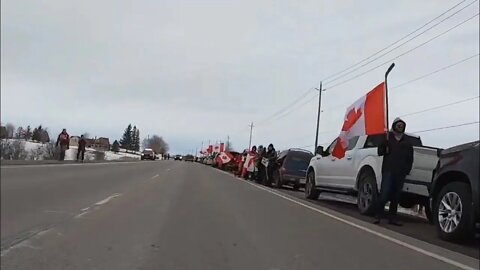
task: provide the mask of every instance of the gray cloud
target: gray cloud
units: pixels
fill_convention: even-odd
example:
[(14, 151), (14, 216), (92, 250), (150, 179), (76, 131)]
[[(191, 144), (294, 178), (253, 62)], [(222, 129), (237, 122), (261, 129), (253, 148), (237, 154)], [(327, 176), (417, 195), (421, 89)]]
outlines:
[[(201, 141), (224, 139), (229, 134), (238, 150), (248, 145), (249, 121), (259, 122), (292, 101), (308, 89), (317, 86), (319, 80), (350, 65), (398, 39), (455, 4), (451, 1), (351, 1), (331, 2), (303, 1), (301, 5), (294, 1), (84, 1), (78, 2), (62, 1), (2, 0), (1, 51), (1, 120), (23, 125), (44, 123), (54, 131), (66, 126), (72, 133), (88, 132), (117, 139), (130, 121), (140, 127), (143, 135), (156, 133), (165, 137), (171, 144), (172, 151), (185, 152), (200, 147)], [(403, 114), (477, 95), (479, 87), (478, 57), (450, 69), (391, 91), (391, 116)], [(391, 76), (391, 85), (397, 85), (477, 53), (479, 49), (478, 17), (419, 49), (396, 60), (397, 66)], [(254, 131), (254, 144), (274, 142), (280, 148), (313, 144), (317, 103), (313, 101), (277, 121), (257, 126)], [(325, 92), (321, 128), (325, 133), (320, 135), (320, 142), (333, 140), (342, 122), (345, 107), (381, 81), (388, 64), (357, 79)], [(407, 118), (411, 131), (478, 120), (478, 100)], [(443, 147), (478, 138), (478, 125), (421, 134), (426, 143)], [(387, 60), (425, 41), (479, 11), (476, 3), (436, 28), (366, 68)]]

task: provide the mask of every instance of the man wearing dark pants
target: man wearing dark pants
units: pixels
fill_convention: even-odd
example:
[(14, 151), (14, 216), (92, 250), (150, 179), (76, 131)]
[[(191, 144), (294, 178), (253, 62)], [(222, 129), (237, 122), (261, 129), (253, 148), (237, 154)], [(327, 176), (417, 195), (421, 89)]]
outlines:
[(384, 213), (384, 208), (387, 202), (390, 201), (388, 220), (391, 225), (402, 226), (396, 219), (398, 205), (406, 175), (408, 175), (412, 169), (413, 159), (413, 148), (411, 144), (405, 136), (406, 123), (399, 118), (396, 118), (392, 125), (392, 131), (388, 133), (388, 140), (385, 140), (378, 148), (378, 155), (383, 156), (382, 173), (382, 179), (380, 193), (376, 209), (376, 218), (374, 222), (376, 224), (380, 223)]
[(80, 160), (80, 156), (82, 162), (84, 161), (84, 157), (86, 149), (86, 141), (83, 134), (81, 137), (78, 143), (77, 160), (78, 161)]

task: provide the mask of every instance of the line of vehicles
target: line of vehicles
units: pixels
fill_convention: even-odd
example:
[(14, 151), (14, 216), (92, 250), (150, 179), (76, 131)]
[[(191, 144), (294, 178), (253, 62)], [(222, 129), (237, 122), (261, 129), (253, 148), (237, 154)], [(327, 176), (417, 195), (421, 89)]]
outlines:
[[(468, 143), (445, 149), (436, 148), (423, 145), (420, 137), (412, 134), (407, 134), (407, 138), (411, 141), (414, 151), (414, 160), (411, 172), (406, 178), (399, 206), (406, 208), (411, 208), (416, 205), (423, 206), (428, 220), (435, 225), (438, 234), (441, 239), (458, 242), (480, 237), (480, 214), (479, 141)], [(329, 192), (346, 194), (356, 196), (358, 209), (363, 214), (371, 216), (378, 197), (381, 184), (381, 170), (383, 157), (377, 155), (377, 148), (383, 139), (384, 135), (368, 135), (351, 138), (344, 158), (338, 159), (331, 155), (337, 141), (333, 142), (326, 148), (319, 146), (314, 154), (308, 151), (300, 149), (289, 149), (278, 153), (273, 179), (269, 179), (267, 185), (271, 183), (278, 188), (288, 185), (297, 190), (304, 187), (306, 199), (316, 200), (321, 192)], [(227, 164), (218, 164), (214, 155), (199, 159), (199, 162), (226, 170), (236, 171), (241, 160), (241, 153), (231, 152), (233, 159)]]

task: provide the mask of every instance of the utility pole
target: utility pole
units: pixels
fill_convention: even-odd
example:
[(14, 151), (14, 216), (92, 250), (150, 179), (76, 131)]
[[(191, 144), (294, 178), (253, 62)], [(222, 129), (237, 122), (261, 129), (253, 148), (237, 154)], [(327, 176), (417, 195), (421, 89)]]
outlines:
[(320, 82), (319, 88), (314, 88), (319, 91), (319, 100), (317, 117), (316, 130), (315, 142), (315, 146), (314, 153), (316, 153), (318, 145), (318, 140), (319, 128), (321, 109), (321, 102), (322, 92), (324, 91), (322, 88), (322, 82)]
[(253, 122), (251, 122), (250, 126), (249, 124), (250, 128), (250, 134), (249, 145), (248, 150), (252, 149), (251, 148), (252, 135), (254, 124), (253, 126)]

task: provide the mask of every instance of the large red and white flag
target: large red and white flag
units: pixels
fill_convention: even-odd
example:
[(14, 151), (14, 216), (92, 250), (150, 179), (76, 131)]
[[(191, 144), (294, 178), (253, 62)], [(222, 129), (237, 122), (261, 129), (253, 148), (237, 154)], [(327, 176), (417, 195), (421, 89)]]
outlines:
[(342, 129), (332, 153), (333, 156), (340, 159), (344, 157), (350, 139), (356, 136), (379, 134), (383, 133), (387, 131), (386, 122), (386, 95), (385, 83), (384, 81), (353, 104), (347, 109)]
[(210, 154), (213, 152), (213, 147), (214, 146), (210, 145), (209, 146), (207, 149), (207, 153)]
[(232, 154), (228, 152), (221, 152), (217, 157), (217, 162), (221, 164), (226, 164), (232, 160), (234, 158)]
[(220, 146), (221, 145), (218, 144), (214, 145), (213, 152), (220, 153), (221, 151), (220, 150)]

